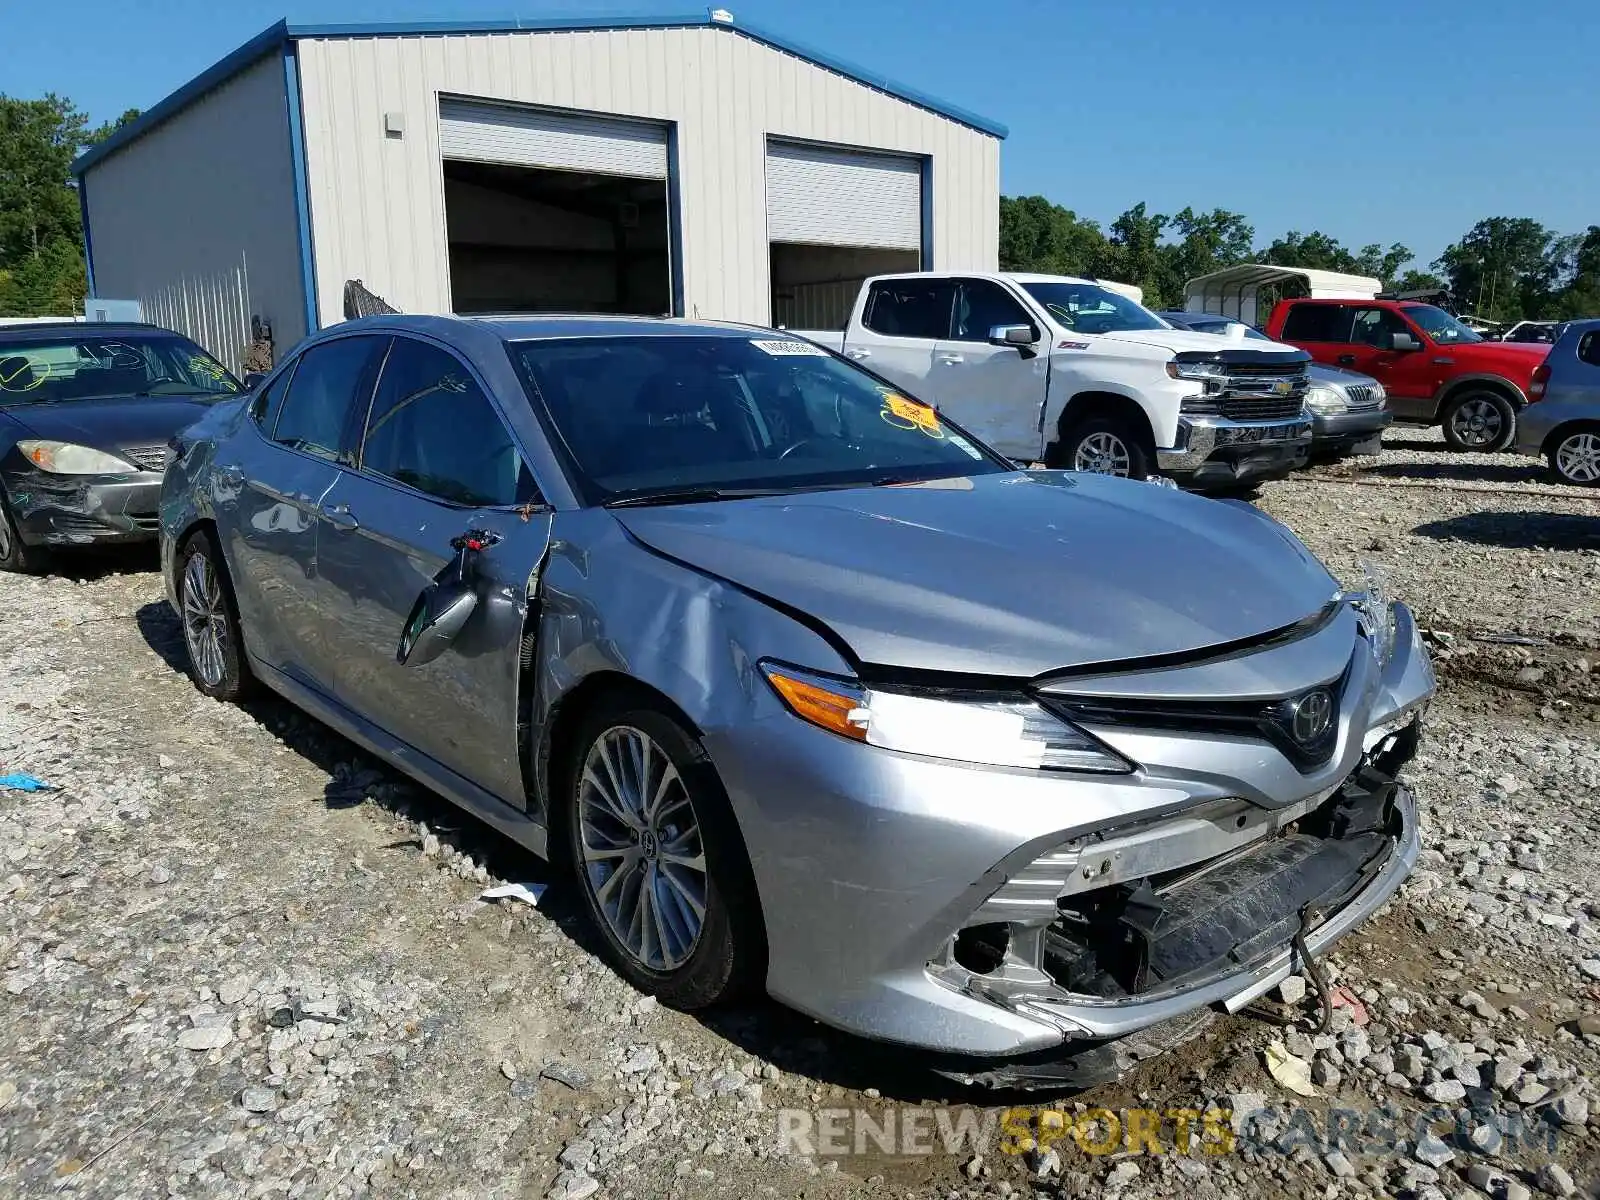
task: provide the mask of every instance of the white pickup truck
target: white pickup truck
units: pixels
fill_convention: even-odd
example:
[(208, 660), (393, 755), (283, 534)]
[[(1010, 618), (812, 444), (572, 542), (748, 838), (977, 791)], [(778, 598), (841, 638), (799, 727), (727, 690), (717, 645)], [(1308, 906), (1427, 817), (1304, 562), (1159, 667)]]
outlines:
[(1143, 478), (1157, 471), (1204, 490), (1285, 474), (1305, 462), (1312, 428), (1303, 407), (1310, 357), (1294, 347), (1176, 330), (1131, 299), (1091, 280), (1044, 275), (927, 272), (870, 278), (863, 284), (845, 332), (791, 331), (841, 353), (939, 410), (1015, 461)]

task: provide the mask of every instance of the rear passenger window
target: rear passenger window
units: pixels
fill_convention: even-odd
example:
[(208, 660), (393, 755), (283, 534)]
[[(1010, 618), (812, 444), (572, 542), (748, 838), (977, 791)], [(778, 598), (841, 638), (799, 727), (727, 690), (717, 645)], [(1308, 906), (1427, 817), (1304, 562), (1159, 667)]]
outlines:
[(949, 336), (954, 286), (952, 280), (924, 279), (887, 280), (873, 285), (865, 310), (863, 322), (868, 329), (886, 336), (938, 340)]
[(1600, 366), (1600, 333), (1592, 332), (1583, 337), (1578, 346), (1578, 357), (1583, 361), (1592, 365)]
[(342, 338), (313, 346), (302, 355), (294, 373), (274, 429), (274, 439), (286, 446), (332, 460), (339, 459), (348, 416), (359, 394), (362, 403), (370, 393), (372, 372), (388, 339), (371, 335)]
[(1282, 337), (1289, 342), (1347, 342), (1351, 341), (1352, 310), (1341, 305), (1315, 304), (1296, 304), (1291, 307), (1283, 329)]
[(467, 506), (506, 506), (533, 501), (537, 495), (532, 476), (502, 420), (463, 363), (445, 350), (406, 338), (396, 338), (383, 369), (367, 422), (361, 460), (361, 467), (449, 503)]

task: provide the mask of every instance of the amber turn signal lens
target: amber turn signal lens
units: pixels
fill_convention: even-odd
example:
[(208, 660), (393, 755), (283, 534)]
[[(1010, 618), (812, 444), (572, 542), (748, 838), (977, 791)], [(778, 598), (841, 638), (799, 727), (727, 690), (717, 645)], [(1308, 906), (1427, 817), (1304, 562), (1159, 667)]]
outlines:
[(768, 666), (765, 672), (771, 685), (796, 715), (824, 729), (860, 741), (866, 741), (865, 721), (854, 722), (849, 718), (861, 707), (861, 695), (841, 683), (836, 691), (816, 681), (801, 679)]

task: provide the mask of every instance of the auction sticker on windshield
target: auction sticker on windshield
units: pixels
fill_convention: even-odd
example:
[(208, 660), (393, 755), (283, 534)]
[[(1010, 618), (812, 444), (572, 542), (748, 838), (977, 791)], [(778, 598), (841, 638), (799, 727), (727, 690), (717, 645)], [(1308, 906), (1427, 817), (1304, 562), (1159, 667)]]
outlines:
[(930, 437), (943, 438), (944, 434), (935, 411), (932, 407), (890, 391), (883, 391), (884, 405), (881, 414), (889, 424), (906, 429), (919, 429)]
[(752, 345), (773, 356), (803, 356), (828, 357), (827, 352), (813, 343), (802, 341), (789, 341), (765, 339), (751, 341)]

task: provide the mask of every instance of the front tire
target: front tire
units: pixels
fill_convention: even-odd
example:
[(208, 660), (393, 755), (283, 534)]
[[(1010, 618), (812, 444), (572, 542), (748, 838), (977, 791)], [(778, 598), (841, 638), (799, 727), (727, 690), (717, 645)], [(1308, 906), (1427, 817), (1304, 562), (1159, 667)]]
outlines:
[(1057, 457), (1059, 466), (1065, 469), (1142, 480), (1150, 476), (1150, 459), (1139, 436), (1128, 422), (1115, 417), (1094, 417), (1072, 426), (1061, 440)]
[(197, 531), (183, 544), (178, 557), (178, 601), (190, 676), (198, 690), (211, 698), (231, 702), (247, 698), (255, 682), (245, 662), (237, 610), (226, 566), (212, 536), (205, 530)]
[(699, 741), (668, 714), (632, 699), (602, 706), (586, 718), (576, 739), (563, 816), (570, 862), (589, 917), (614, 967), (634, 986), (675, 1008), (694, 1011), (746, 993), (760, 980), (765, 956), (758, 904), (746, 853), (720, 780)]
[(1510, 400), (1500, 392), (1486, 389), (1478, 389), (1459, 393), (1447, 402), (1441, 415), (1444, 438), (1454, 450), (1466, 452), (1497, 452), (1509, 447), (1515, 435), (1516, 410)]
[(1564, 482), (1578, 486), (1593, 487), (1600, 486), (1600, 426), (1571, 431), (1549, 446), (1547, 457), (1551, 470)]
[(22, 539), (3, 489), (0, 489), (0, 571), (28, 574), (36, 573), (44, 568), (46, 556), (43, 550), (27, 546)]

